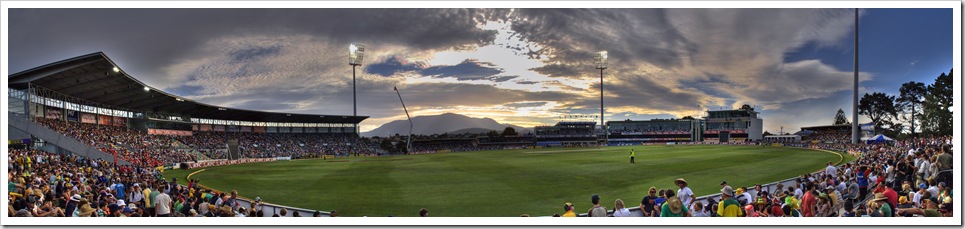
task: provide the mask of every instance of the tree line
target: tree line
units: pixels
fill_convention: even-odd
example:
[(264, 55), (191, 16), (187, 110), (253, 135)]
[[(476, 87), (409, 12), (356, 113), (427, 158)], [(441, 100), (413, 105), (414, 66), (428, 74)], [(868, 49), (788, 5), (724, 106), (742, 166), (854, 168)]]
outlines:
[[(901, 85), (898, 95), (888, 95), (881, 92), (865, 93), (859, 101), (859, 114), (869, 117), (874, 125), (876, 133), (899, 138), (922, 136), (944, 136), (951, 135), (953, 130), (953, 118), (951, 110), (953, 106), (953, 69), (947, 74), (941, 73), (932, 84), (926, 85), (921, 82), (910, 81)], [(843, 112), (840, 108), (835, 118), (835, 124), (848, 121), (842, 120)]]

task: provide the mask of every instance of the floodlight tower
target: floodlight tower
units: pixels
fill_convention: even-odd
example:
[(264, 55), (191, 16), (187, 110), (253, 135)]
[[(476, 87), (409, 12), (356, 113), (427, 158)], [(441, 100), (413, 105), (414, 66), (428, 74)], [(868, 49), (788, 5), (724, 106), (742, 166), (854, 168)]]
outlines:
[(413, 124), (406, 107), (405, 106), (400, 93), (396, 86), (394, 89), (397, 93), (399, 97), (405, 112), (410, 123), (409, 134), (407, 140), (407, 149), (406, 147), (407, 152), (412, 150), (411, 149), (411, 144), (412, 134)]
[(608, 145), (608, 131), (606, 125), (604, 121), (604, 90), (603, 85), (604, 71), (607, 67), (607, 63), (608, 55), (606, 50), (596, 52), (595, 58), (596, 68), (600, 70), (600, 75), (601, 83), (600, 87), (601, 93), (600, 104), (601, 102), (601, 113), (600, 117), (601, 121), (601, 128), (604, 132), (605, 139), (604, 146)]
[[(356, 67), (361, 65), (363, 59), (364, 49), (364, 45), (352, 43), (349, 47), (349, 64), (353, 66), (353, 111), (353, 116), (357, 116), (356, 86)], [(356, 134), (358, 134), (358, 124), (356, 124)]]

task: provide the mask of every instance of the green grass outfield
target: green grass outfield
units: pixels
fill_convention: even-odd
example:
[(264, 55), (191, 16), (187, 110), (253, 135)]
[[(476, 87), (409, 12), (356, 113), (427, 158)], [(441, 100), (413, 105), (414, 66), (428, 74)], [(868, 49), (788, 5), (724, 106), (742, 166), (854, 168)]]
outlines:
[[(342, 216), (417, 216), (420, 208), (428, 208), (432, 216), (518, 216), (522, 214), (541, 216), (562, 213), (562, 203), (571, 202), (577, 206), (577, 212), (582, 213), (591, 207), (590, 196), (598, 193), (602, 198), (602, 205), (611, 209), (616, 198), (620, 198), (630, 207), (637, 206), (649, 187), (677, 189), (672, 180), (685, 177), (697, 196), (719, 193), (721, 179), (736, 187), (772, 182), (823, 169), (828, 161), (837, 162), (843, 157), (829, 152), (790, 148), (750, 146), (682, 146), (634, 146), (637, 164), (629, 164), (629, 147), (585, 148), (556, 148), (533, 150), (509, 150), (382, 157), (298, 160), (216, 167), (209, 168), (191, 177), (201, 180), (201, 184), (220, 190), (238, 190), (240, 195), (249, 198), (259, 196), (269, 203), (326, 211), (335, 210)], [(180, 182), (192, 170), (167, 170), (165, 178), (178, 177)], [(844, 155), (844, 162), (851, 161), (850, 156)]]

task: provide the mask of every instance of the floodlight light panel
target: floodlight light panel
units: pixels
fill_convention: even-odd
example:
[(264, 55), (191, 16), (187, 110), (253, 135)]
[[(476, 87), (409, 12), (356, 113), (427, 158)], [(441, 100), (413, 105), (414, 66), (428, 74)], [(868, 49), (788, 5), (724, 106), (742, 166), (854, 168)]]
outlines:
[(360, 65), (363, 59), (364, 53), (364, 45), (356, 44), (350, 44), (349, 51), (350, 57), (349, 55), (349, 60), (350, 64), (355, 65)]
[(607, 68), (607, 66), (608, 52), (604, 50), (605, 51), (600, 51), (596, 53), (595, 60), (596, 58), (596, 64), (598, 69), (603, 69)]

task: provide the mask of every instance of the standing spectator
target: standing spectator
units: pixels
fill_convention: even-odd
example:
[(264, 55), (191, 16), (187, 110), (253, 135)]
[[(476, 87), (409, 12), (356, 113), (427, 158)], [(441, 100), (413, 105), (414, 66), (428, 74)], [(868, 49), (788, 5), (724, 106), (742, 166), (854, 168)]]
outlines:
[[(171, 197), (166, 193), (160, 191), (155, 197), (154, 204), (155, 202), (156, 217), (169, 217), (172, 212), (173, 208), (172, 201)], [(166, 189), (165, 185), (163, 185), (158, 188), (161, 189)]]
[(829, 161), (825, 170), (825, 174), (830, 176), (834, 179), (837, 175), (837, 168), (834, 166), (833, 166), (832, 162)]
[(895, 208), (898, 204), (898, 196), (897, 192), (893, 189), (891, 184), (887, 183), (885, 186), (885, 190), (881, 193), (887, 198), (887, 201), (892, 209), (896, 209)]
[(148, 216), (152, 217), (156, 216), (156, 197), (161, 193), (157, 190), (152, 190), (153, 186), (154, 185), (148, 185), (144, 191), (145, 193), (144, 198), (145, 196), (145, 207)]
[(687, 181), (682, 178), (679, 178), (674, 181), (676, 185), (680, 188), (677, 192), (677, 196), (680, 198), (685, 208), (693, 208), (693, 203), (695, 202), (696, 198), (692, 190), (688, 186)]
[(864, 200), (867, 195), (868, 188), (869, 184), (869, 178), (868, 176), (870, 173), (866, 166), (861, 166), (858, 170), (855, 175), (858, 187), (858, 191), (859, 190), (857, 199), (860, 200)]
[(938, 166), (935, 172), (937, 175), (937, 180), (946, 184), (947, 186), (952, 184), (952, 172), (942, 172), (947, 170), (951, 170), (953, 165), (952, 151), (949, 145), (941, 145), (941, 152), (938, 156), (937, 161)]
[(576, 215), (574, 212), (575, 206), (571, 203), (568, 202), (564, 204), (564, 209), (565, 213), (561, 216), (564, 217), (576, 217)]
[(814, 217), (816, 213), (816, 203), (817, 205), (816, 195), (814, 189), (814, 184), (809, 182), (806, 185), (807, 190), (801, 200), (801, 211), (804, 217)]
[(740, 205), (737, 201), (733, 199), (734, 195), (734, 190), (729, 186), (725, 186), (721, 191), (721, 201), (718, 206), (717, 214), (723, 217), (738, 217), (743, 216)]
[(607, 216), (607, 212), (604, 206), (599, 205), (600, 199), (599, 195), (594, 194), (591, 198), (591, 201), (593, 205), (594, 206), (587, 211), (588, 217), (605, 217)]
[(614, 206), (613, 215), (615, 217), (629, 217), (630, 215), (631, 214), (629, 210), (625, 208), (624, 202), (620, 199), (616, 199)]
[(640, 208), (644, 216), (645, 217), (649, 217), (659, 215), (657, 208), (656, 201), (657, 197), (656, 195), (657, 191), (655, 187), (650, 187), (649, 192), (648, 190), (648, 195), (643, 198), (640, 205)]

